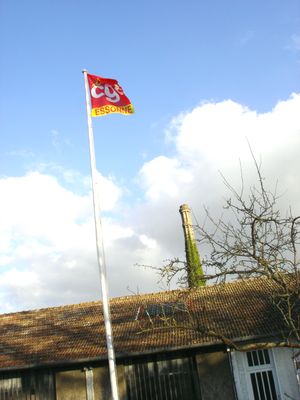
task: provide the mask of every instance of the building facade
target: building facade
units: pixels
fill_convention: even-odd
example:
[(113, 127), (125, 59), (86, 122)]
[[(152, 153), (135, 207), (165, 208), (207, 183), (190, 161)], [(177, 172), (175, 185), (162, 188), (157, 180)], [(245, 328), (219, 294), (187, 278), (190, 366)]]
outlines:
[[(295, 348), (280, 347), (284, 325), (280, 315), (276, 313), (269, 295), (274, 292), (273, 284), (266, 280), (253, 279), (246, 281), (237, 281), (224, 285), (215, 285), (187, 291), (175, 291), (124, 297), (111, 300), (111, 312), (117, 363), (118, 385), (121, 400), (281, 400), (300, 399), (299, 389), (294, 358), (300, 354), (295, 341)], [(111, 398), (103, 318), (100, 301), (81, 304), (0, 315), (0, 400), (107, 400)]]

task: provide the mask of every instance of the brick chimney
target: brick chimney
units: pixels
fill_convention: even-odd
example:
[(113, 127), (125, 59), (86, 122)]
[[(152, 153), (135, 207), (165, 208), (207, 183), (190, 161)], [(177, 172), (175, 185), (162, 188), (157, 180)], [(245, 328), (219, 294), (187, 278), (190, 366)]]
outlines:
[(204, 275), (197, 246), (194, 233), (191, 215), (190, 207), (186, 204), (182, 204), (179, 209), (181, 215), (183, 231), (184, 231), (185, 248), (186, 258), (186, 264), (188, 284), (189, 288), (205, 286), (205, 282)]

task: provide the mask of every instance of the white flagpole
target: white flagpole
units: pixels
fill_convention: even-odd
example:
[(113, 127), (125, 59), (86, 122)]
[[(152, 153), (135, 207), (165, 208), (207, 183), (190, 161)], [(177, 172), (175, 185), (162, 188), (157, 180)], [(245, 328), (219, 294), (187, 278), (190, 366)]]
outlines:
[(102, 294), (103, 309), (106, 337), (108, 356), (110, 379), (112, 394), (112, 400), (119, 400), (117, 380), (117, 376), (115, 356), (113, 345), (112, 329), (109, 304), (108, 288), (107, 283), (104, 247), (101, 221), (99, 196), (97, 188), (97, 174), (95, 153), (93, 131), (92, 124), (91, 109), (89, 88), (87, 74), (87, 70), (83, 70), (85, 84), (87, 116), (88, 122), (88, 134), (89, 140), (90, 160), (92, 184), (93, 200), (95, 224), (95, 228), (97, 249), (97, 254)]

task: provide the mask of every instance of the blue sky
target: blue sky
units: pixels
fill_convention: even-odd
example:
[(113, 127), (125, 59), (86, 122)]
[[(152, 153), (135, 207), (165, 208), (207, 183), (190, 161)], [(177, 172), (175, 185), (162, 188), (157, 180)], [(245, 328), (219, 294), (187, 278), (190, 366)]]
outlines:
[[(64, 1), (2, 1), (0, 30), (1, 50), (0, 188), (4, 213), (16, 215), (13, 208), (18, 206), (27, 217), (22, 223), (7, 221), (2, 233), (2, 262), (0, 252), (0, 286), (2, 294), (3, 311), (87, 300), (98, 297), (93, 271), (88, 274), (84, 285), (80, 285), (81, 271), (94, 269), (93, 248), (86, 249), (86, 253), (72, 257), (72, 243), (57, 249), (46, 223), (36, 228), (44, 215), (60, 214), (56, 207), (74, 202), (74, 211), (67, 221), (57, 220), (58, 230), (65, 232), (91, 224), (89, 211), (90, 191), (88, 181), (89, 165), (83, 77), (81, 71), (84, 67), (92, 74), (118, 79), (135, 107), (136, 113), (129, 117), (115, 115), (93, 119), (98, 169), (103, 176), (107, 198), (104, 210), (108, 232), (108, 254), (111, 258), (110, 282), (112, 295), (122, 295), (138, 288), (142, 291), (157, 290), (156, 280), (146, 272), (135, 272), (134, 262), (158, 263), (166, 258), (182, 254), (182, 241), (177, 211), (180, 203), (189, 201), (196, 213), (211, 197), (199, 194), (206, 181), (218, 181), (216, 170), (224, 170), (240, 158), (248, 162), (246, 152), (239, 147), (232, 132), (238, 127), (241, 137), (249, 136), (249, 124), (258, 132), (275, 129), (277, 141), (268, 133), (265, 140), (256, 135), (250, 140), (274, 178), (281, 178), (286, 191), (292, 188), (287, 202), (296, 204), (298, 193), (294, 187), (292, 170), (297, 166), (298, 124), (295, 116), (299, 98), (291, 95), (300, 92), (299, 68), (300, 62), (300, 2), (295, 0), (209, 1), (96, 2)], [(38, 186), (51, 188), (37, 221), (34, 212)], [(275, 173), (274, 165), (278, 165), (278, 154), (284, 158), (284, 173)], [(232, 166), (227, 172), (234, 181), (236, 167)], [(185, 128), (194, 133), (194, 123), (200, 128), (191, 138)], [(67, 283), (67, 295), (58, 294)], [(227, 159), (221, 153), (229, 146)], [(123, 271), (127, 271), (129, 281), (124, 281)], [(29, 231), (30, 220), (36, 229)], [(13, 195), (19, 199), (16, 203), (10, 199)], [(47, 278), (49, 290), (45, 290)]]

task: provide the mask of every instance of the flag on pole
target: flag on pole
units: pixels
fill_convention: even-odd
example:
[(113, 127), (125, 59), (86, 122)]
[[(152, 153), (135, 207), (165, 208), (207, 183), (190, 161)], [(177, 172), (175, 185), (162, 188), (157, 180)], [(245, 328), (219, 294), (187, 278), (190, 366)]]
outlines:
[(87, 74), (88, 81), (91, 101), (92, 109), (91, 115), (94, 117), (100, 116), (104, 116), (111, 113), (120, 113), (126, 115), (134, 113), (134, 108), (130, 101), (124, 93), (122, 88), (119, 84), (117, 80), (95, 76), (93, 75)]
[(112, 113), (132, 114), (134, 110), (130, 101), (125, 95), (122, 89), (116, 80), (103, 78), (88, 74), (86, 70), (83, 70), (85, 87), (86, 107), (87, 113), (91, 171), (93, 200), (96, 238), (97, 255), (102, 295), (103, 312), (106, 336), (110, 380), (112, 395), (112, 400), (119, 400), (117, 372), (113, 340), (112, 326), (110, 313), (109, 298), (106, 271), (103, 237), (99, 203), (99, 194), (96, 188), (96, 176), (97, 172), (92, 122), (92, 116), (103, 116)]

